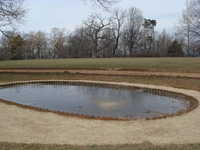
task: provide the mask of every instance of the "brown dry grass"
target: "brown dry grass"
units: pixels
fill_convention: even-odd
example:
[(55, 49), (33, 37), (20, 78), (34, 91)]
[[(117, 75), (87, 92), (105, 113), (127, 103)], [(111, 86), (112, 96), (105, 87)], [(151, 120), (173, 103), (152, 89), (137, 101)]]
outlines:
[(125, 76), (127, 77), (122, 76), (118, 76), (94, 75), (82, 75), (78, 74), (60, 73), (12, 73), (0, 73), (0, 82), (20, 81), (33, 80), (80, 80), (86, 80), (105, 81), (123, 82), (134, 83), (138, 83), (149, 84), (160, 85), (176, 87), (176, 88), (191, 89), (200, 91), (200, 80), (198, 79), (187, 78), (167, 77), (147, 76)]
[(159, 146), (153, 145), (150, 143), (146, 142), (141, 144), (127, 145), (113, 145), (95, 146), (97, 145), (89, 146), (78, 146), (60, 145), (50, 145), (32, 144), (24, 144), (6, 143), (0, 143), (0, 150), (199, 150), (200, 148), (200, 144), (176, 145), (171, 145)]

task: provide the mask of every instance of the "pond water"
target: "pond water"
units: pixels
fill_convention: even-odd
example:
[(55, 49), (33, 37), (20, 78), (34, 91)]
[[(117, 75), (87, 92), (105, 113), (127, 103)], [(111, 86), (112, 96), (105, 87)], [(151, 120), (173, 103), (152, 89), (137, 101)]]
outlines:
[(181, 97), (175, 98), (172, 96), (164, 96), (156, 95), (141, 89), (121, 88), (114, 88), (102, 86), (81, 85), (63, 84), (59, 84), (36, 83), (32, 84), (19, 85), (2, 87), (0, 89), (0, 99), (8, 100), (20, 104), (56, 111), (76, 114), (81, 115), (81, 114), (93, 117), (100, 117), (123, 118), (128, 119), (132, 118), (136, 118), (157, 117), (163, 115), (173, 114), (183, 110), (187, 109), (189, 102), (184, 100)]

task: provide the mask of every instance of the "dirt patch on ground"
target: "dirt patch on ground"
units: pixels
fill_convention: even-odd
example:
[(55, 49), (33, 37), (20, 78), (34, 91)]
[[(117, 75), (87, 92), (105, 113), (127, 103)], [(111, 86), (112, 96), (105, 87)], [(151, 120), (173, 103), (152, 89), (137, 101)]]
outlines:
[(78, 70), (74, 69), (70, 70), (66, 69), (0, 69), (0, 73), (65, 73), (90, 75), (107, 75), (124, 76), (153, 76), (174, 77), (191, 78), (196, 79), (200, 79), (200, 73), (185, 73), (167, 72), (160, 72), (142, 71), (123, 71), (115, 70), (83, 70), (85, 69)]
[(113, 71), (103, 70), (69, 70), (66, 72), (73, 73), (87, 74), (102, 75), (113, 75), (117, 76), (115, 75), (122, 76), (155, 76), (172, 77), (180, 77), (191, 78), (200, 79), (200, 73), (184, 73), (162, 72), (157, 72), (141, 71), (115, 71), (111, 70)]
[[(148, 141), (154, 144), (165, 144), (172, 143), (177, 144), (200, 143), (200, 109), (199, 107), (189, 113), (183, 115), (165, 119), (145, 121), (147, 120), (129, 121), (124, 122), (122, 121), (111, 121), (91, 120), (60, 116), (49, 112), (40, 112), (28, 109), (24, 109), (13, 105), (8, 105), (4, 103), (0, 103), (0, 141), (4, 142), (23, 143), (59, 144), (82, 145), (91, 145), (98, 144), (96, 145), (111, 144), (133, 144)], [(100, 83), (130, 86), (135, 86), (143, 88), (149, 88), (165, 90), (184, 94), (191, 96), (200, 101), (200, 92), (190, 90), (178, 89), (170, 87), (126, 83), (102, 82), (88, 81), (92, 83)], [(77, 81), (80, 82), (89, 82), (87, 81)]]

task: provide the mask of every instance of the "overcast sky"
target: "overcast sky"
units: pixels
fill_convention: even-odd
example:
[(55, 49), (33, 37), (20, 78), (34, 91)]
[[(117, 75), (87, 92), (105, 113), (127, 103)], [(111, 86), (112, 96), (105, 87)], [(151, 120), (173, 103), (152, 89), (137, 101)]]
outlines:
[[(24, 23), (19, 27), (22, 31), (26, 32), (33, 31), (37, 31), (39, 30), (48, 32), (51, 28), (56, 27), (61, 28), (65, 28), (70, 31), (77, 27), (81, 24), (83, 20), (87, 19), (88, 15), (96, 11), (103, 12), (103, 10), (95, 7), (89, 3), (84, 0), (25, 0), (25, 7), (28, 11)], [(180, 18), (182, 11), (185, 6), (185, 0), (123, 0), (113, 7), (121, 8), (125, 8), (136, 7), (142, 10), (144, 17), (158, 20), (157, 30), (160, 31), (163, 29), (165, 29), (169, 31), (173, 31), (173, 27), (177, 24)]]

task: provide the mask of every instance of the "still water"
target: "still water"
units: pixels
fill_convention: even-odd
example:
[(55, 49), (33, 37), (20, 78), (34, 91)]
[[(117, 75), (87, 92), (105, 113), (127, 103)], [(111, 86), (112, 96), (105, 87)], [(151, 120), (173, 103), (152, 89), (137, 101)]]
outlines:
[(181, 100), (181, 98), (174, 98), (172, 97), (155, 95), (140, 89), (114, 88), (96, 86), (82, 85), (58, 84), (54, 84), (36, 83), (34, 84), (20, 85), (1, 87), (0, 90), (0, 99), (8, 100), (16, 103), (50, 110), (55, 111), (78, 114), (89, 115), (87, 116), (98, 117), (127, 118), (137, 118), (156, 117), (165, 114), (173, 114), (178, 112), (187, 108), (189, 104), (187, 101)]

